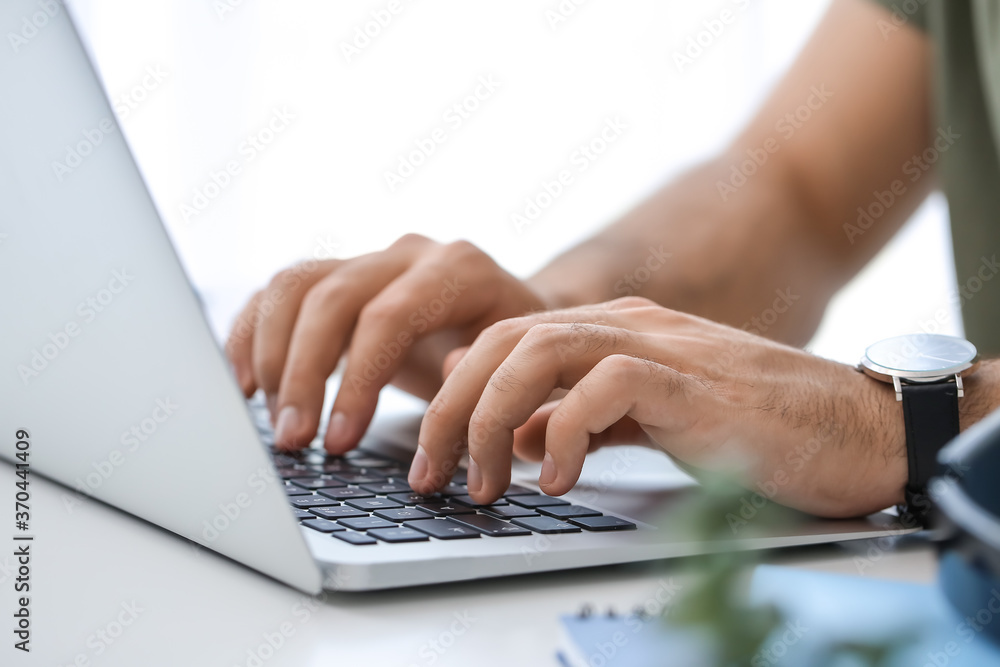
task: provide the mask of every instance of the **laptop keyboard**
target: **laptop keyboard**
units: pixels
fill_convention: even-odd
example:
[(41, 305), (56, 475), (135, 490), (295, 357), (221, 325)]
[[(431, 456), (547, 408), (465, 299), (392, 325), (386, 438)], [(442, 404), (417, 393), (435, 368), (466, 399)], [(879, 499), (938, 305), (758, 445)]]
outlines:
[[(281, 452), (271, 446), (271, 455), (294, 515), (303, 527), (356, 546), (402, 543), (574, 533), (635, 530), (635, 523), (517, 485), (510, 486), (503, 498), (490, 505), (479, 505), (469, 496), (464, 471), (457, 472), (451, 483), (439, 492), (427, 497), (414, 493), (407, 483), (408, 468), (404, 463), (360, 449), (349, 452), (344, 456), (331, 456), (321, 449), (310, 448), (297, 452)], [(266, 420), (258, 420), (265, 442), (272, 441)]]
[(631, 530), (636, 528), (635, 523), (516, 485), (510, 487), (503, 498), (490, 505), (478, 505), (468, 494), (464, 472), (457, 473), (451, 483), (440, 492), (427, 497), (414, 493), (407, 483), (407, 467), (401, 462), (363, 450), (355, 450), (342, 457), (329, 456), (324, 451), (313, 448), (294, 453), (280, 452), (272, 448), (272, 457), (295, 516), (304, 527), (357, 546), (367, 545), (522, 536), (545, 534)]

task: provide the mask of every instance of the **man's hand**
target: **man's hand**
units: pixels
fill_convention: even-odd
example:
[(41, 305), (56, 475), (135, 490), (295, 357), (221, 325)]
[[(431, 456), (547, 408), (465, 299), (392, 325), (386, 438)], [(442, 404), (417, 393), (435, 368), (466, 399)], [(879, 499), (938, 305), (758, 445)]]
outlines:
[(315, 437), (320, 420), (326, 382), (343, 355), (347, 356), (343, 382), (333, 406), (324, 446), (332, 453), (342, 453), (356, 445), (373, 417), (380, 389), (389, 382), (429, 400), (440, 386), (442, 364), (448, 351), (472, 342), (483, 328), (500, 320), (545, 308), (540, 298), (520, 281), (497, 266), (487, 255), (465, 241), (444, 245), (416, 235), (407, 235), (386, 250), (348, 260), (327, 260), (307, 268), (294, 267), (277, 274), (268, 287), (254, 295), (235, 323), (226, 348), (242, 390), (248, 397), (261, 387), (267, 395), (279, 447), (294, 448), (305, 446)]
[[(657, 445), (682, 462), (704, 470), (738, 472), (750, 489), (767, 489), (768, 497), (801, 510), (832, 517), (866, 514), (902, 501), (907, 472), (903, 421), (891, 386), (873, 381), (850, 367), (710, 321), (664, 308), (644, 298), (631, 297), (596, 305), (529, 315), (500, 322), (487, 328), (455, 366), (428, 410), (421, 427), (418, 452), (410, 473), (410, 484), (417, 492), (430, 493), (449, 480), (467, 443), (469, 456), (468, 487), (474, 499), (484, 504), (500, 498), (509, 485), (512, 453), (542, 462), (539, 484), (547, 494), (566, 493), (578, 480), (587, 452), (606, 443), (636, 442), (637, 426)], [(561, 400), (549, 402), (552, 390), (569, 390)]]

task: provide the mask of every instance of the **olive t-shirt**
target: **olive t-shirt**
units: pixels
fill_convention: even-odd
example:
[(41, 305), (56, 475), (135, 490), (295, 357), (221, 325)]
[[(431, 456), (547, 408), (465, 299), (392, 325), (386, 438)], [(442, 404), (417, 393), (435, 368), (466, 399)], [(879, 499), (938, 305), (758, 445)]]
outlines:
[(907, 23), (925, 30), (934, 43), (934, 106), (938, 128), (958, 136), (950, 146), (936, 157), (940, 180), (949, 204), (958, 288), (957, 298), (962, 309), (966, 335), (979, 349), (983, 356), (1000, 356), (1000, 150), (1000, 3), (995, 0), (876, 0), (892, 13), (877, 26), (885, 39), (890, 41)]

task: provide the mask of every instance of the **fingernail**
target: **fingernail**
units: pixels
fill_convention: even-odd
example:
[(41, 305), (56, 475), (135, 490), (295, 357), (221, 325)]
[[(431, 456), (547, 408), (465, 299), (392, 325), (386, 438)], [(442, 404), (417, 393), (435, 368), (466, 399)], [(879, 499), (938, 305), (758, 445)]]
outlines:
[(281, 411), (278, 417), (276, 427), (276, 442), (279, 446), (286, 447), (293, 445), (292, 439), (300, 424), (299, 414), (297, 408), (293, 406), (286, 406)]
[(540, 485), (547, 485), (555, 481), (557, 474), (556, 466), (550, 454), (547, 451), (544, 456), (538, 480)]
[(346, 415), (342, 412), (338, 411), (333, 413), (329, 421), (325, 439), (327, 444), (331, 447), (338, 450), (343, 447), (348, 436), (348, 425)]
[(467, 488), (470, 492), (475, 493), (481, 490), (483, 481), (481, 472), (478, 466), (474, 460), (470, 458), (467, 473)]
[(429, 465), (427, 456), (422, 446), (418, 446), (412, 461), (408, 475), (408, 481), (410, 485), (419, 484), (423, 481), (427, 474)]

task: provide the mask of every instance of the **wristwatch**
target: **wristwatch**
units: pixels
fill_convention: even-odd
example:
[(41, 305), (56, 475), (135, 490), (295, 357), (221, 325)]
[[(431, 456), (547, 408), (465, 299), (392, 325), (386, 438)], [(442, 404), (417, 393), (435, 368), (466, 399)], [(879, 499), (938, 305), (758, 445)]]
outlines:
[(883, 340), (868, 347), (859, 365), (859, 370), (878, 380), (893, 384), (897, 400), (902, 403), (908, 462), (908, 480), (905, 490), (905, 506), (903, 512), (922, 525), (927, 525), (931, 506), (927, 493), (927, 482), (939, 472), (938, 454), (944, 445), (958, 435), (960, 431), (958, 401), (964, 395), (963, 378), (975, 372), (979, 365), (978, 351), (973, 344), (961, 338), (936, 334), (910, 334)]

